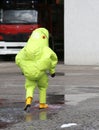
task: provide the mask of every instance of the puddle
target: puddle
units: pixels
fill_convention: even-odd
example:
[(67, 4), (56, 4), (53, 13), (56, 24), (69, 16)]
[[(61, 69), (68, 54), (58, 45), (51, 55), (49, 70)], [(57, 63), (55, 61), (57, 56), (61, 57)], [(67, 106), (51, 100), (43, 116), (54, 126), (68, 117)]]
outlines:
[[(63, 72), (56, 72), (56, 74), (55, 72), (56, 76), (65, 76), (65, 73)], [(48, 75), (50, 75), (49, 72)]]
[(54, 94), (56, 95), (50, 94), (49, 94), (47, 98), (48, 103), (51, 104), (64, 104), (64, 95), (58, 95)]
[[(77, 93), (75, 94), (68, 94), (64, 95), (52, 94), (48, 94), (47, 97), (47, 102), (49, 105), (50, 106), (46, 109), (39, 109), (39, 105), (38, 101), (33, 102), (33, 104), (32, 104), (29, 112), (25, 112), (23, 111), (24, 107), (24, 102), (16, 102), (13, 100), (10, 101), (6, 99), (0, 99), (0, 129), (4, 129), (10, 127), (14, 124), (21, 122), (30, 122), (34, 120), (46, 120), (50, 119), (50, 120), (56, 115), (57, 115), (60, 110), (64, 109), (64, 104), (69, 105), (76, 105), (81, 102), (88, 99), (93, 98), (97, 96), (97, 94), (93, 93), (83, 93), (77, 94)], [(74, 124), (63, 124), (62, 128), (69, 127), (70, 127)]]
[(65, 95), (65, 99), (69, 102), (66, 102), (67, 105), (77, 105), (79, 103), (88, 99), (94, 98), (98, 96), (97, 94), (93, 93), (85, 93), (81, 94), (73, 94)]
[[(98, 95), (99, 97), (98, 92), (99, 94), (99, 87), (98, 86), (88, 85), (90, 86), (83, 85), (85, 86), (72, 86), (70, 87), (72, 88), (68, 89), (68, 93), (66, 94), (65, 95), (64, 97), (67, 105), (77, 105), (83, 101), (85, 101), (89, 99), (96, 98)], [(71, 91), (72, 89), (72, 93), (69, 93)]]
[(61, 72), (56, 72), (56, 76), (65, 76), (65, 73)]
[(64, 104), (64, 95), (48, 95), (47, 101), (49, 105), (49, 108), (47, 109), (39, 109), (38, 106), (39, 106), (38, 101), (35, 101), (32, 105), (30, 109), (30, 111), (31, 112), (27, 113), (23, 111), (24, 103), (25, 102), (15, 102), (14, 100), (10, 101), (6, 99), (0, 99), (0, 129), (4, 129), (10, 127), (14, 124), (21, 122), (30, 122), (34, 120), (45, 120), (50, 119), (55, 115), (56, 115), (61, 108), (62, 108), (62, 104)]

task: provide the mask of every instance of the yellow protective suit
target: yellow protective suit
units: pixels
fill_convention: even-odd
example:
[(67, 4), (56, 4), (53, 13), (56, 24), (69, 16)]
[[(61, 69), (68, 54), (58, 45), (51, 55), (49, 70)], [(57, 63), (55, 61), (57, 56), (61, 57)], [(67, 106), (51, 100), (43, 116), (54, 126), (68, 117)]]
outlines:
[(55, 68), (58, 61), (57, 55), (55, 53), (50, 47), (49, 49), (49, 33), (47, 29), (43, 28), (38, 28), (33, 31), (26, 45), (16, 56), (15, 60), (16, 64), (20, 67), (23, 73), (26, 78), (25, 86), (26, 92), (26, 100), (28, 97), (32, 97), (33, 99), (33, 95), (35, 87), (38, 86), (38, 87), (40, 91), (40, 103), (46, 103), (46, 92), (48, 85), (48, 76), (46, 72), (49, 71), (50, 74), (54, 74), (55, 72)]

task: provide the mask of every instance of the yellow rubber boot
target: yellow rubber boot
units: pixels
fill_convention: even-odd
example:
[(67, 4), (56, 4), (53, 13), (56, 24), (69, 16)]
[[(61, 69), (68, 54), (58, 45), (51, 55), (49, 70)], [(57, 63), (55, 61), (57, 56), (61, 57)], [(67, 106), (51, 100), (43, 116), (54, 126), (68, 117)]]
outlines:
[(31, 105), (32, 103), (32, 97), (28, 97), (26, 100), (26, 105)]
[(26, 100), (26, 104), (24, 110), (27, 111), (30, 107), (32, 103), (32, 97), (28, 97)]
[(39, 109), (44, 109), (48, 108), (48, 104), (42, 103), (39, 104)]

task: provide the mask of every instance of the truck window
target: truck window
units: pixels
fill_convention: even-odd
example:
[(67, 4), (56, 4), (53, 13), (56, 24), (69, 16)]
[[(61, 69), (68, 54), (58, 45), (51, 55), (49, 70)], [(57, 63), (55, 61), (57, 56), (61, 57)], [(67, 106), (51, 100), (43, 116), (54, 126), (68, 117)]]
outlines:
[(0, 19), (1, 24), (2, 23), (8, 24), (12, 23), (10, 24), (23, 23), (21, 24), (26, 23), (33, 23), (31, 24), (39, 22), (38, 21), (38, 14), (37, 10), (3, 10), (3, 12), (0, 12), (0, 14), (3, 13), (3, 14)]

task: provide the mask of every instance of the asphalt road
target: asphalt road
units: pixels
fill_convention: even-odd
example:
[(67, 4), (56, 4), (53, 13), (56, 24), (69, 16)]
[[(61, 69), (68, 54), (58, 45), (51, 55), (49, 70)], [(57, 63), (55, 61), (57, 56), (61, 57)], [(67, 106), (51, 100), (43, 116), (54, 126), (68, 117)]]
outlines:
[(58, 64), (57, 68), (56, 69), (56, 77), (54, 78), (49, 77), (49, 87), (47, 93), (47, 103), (49, 104), (49, 108), (45, 110), (39, 110), (38, 107), (39, 93), (38, 89), (36, 89), (32, 105), (29, 113), (27, 113), (23, 111), (25, 99), (25, 95), (24, 84), (25, 80), (23, 75), (21, 74), (20, 69), (16, 66), (14, 62), (2, 62), (1, 60), (0, 65), (0, 130), (99, 130), (99, 66), (67, 66), (63, 64)]

